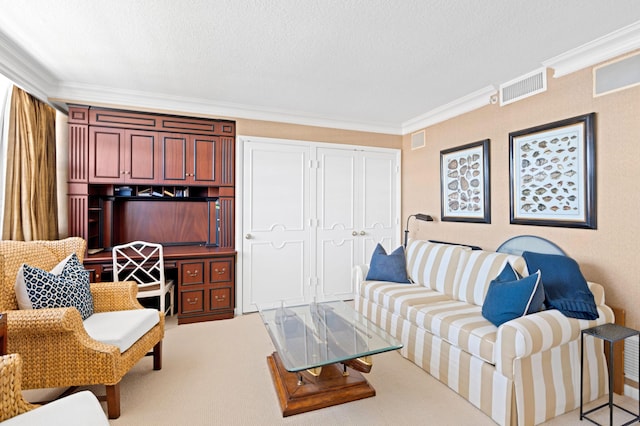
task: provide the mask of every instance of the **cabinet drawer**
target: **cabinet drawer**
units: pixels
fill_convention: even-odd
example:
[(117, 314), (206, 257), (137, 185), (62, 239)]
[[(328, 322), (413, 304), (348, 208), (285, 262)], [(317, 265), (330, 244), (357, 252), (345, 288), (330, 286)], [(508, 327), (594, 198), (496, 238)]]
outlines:
[(180, 312), (184, 314), (191, 313), (199, 313), (204, 312), (204, 296), (205, 292), (203, 288), (198, 290), (192, 290), (184, 291), (180, 292)]
[(228, 282), (232, 280), (232, 259), (218, 259), (210, 262), (210, 268), (209, 273), (210, 279), (210, 283)]
[(200, 285), (204, 284), (204, 262), (186, 262), (180, 264), (181, 285)]
[(231, 288), (217, 288), (210, 290), (210, 302), (212, 310), (218, 309), (229, 308), (231, 307)]

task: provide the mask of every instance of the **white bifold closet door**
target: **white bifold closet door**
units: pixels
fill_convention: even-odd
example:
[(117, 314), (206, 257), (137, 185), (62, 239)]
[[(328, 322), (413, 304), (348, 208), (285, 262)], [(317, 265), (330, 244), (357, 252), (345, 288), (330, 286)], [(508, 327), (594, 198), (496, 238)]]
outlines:
[(240, 139), (243, 154), (242, 205), (242, 237), (237, 246), (242, 266), (241, 283), (243, 312), (255, 311), (257, 306), (283, 302), (288, 305), (318, 300), (353, 299), (354, 293), (353, 266), (368, 262), (378, 241), (388, 250), (398, 247), (400, 231), (399, 208), (399, 150), (347, 146), (308, 142), (245, 137)]
[(319, 164), (317, 175), (317, 188), (316, 195), (318, 219), (316, 230), (316, 260), (319, 296), (325, 299), (353, 299), (355, 290), (352, 275), (354, 265), (369, 263), (370, 257), (378, 242), (389, 248), (397, 241), (397, 206), (394, 201), (397, 195), (396, 188), (397, 164), (395, 155), (387, 153), (334, 149), (318, 148), (317, 153)]

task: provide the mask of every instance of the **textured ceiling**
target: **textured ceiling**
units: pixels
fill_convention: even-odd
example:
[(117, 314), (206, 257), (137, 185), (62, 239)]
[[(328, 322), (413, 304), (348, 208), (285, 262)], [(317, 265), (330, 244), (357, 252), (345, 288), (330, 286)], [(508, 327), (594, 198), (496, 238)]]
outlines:
[(105, 93), (104, 102), (109, 103), (108, 93), (125, 93), (161, 108), (163, 98), (201, 105), (205, 113), (212, 104), (249, 117), (266, 112), (282, 116), (284, 121), (307, 117), (344, 123), (347, 128), (356, 124), (400, 128), (405, 122), (490, 85), (498, 85), (540, 67), (544, 61), (640, 20), (640, 2), (636, 0), (315, 0), (28, 0), (0, 0), (0, 31), (49, 71), (49, 97), (82, 101), (77, 93)]

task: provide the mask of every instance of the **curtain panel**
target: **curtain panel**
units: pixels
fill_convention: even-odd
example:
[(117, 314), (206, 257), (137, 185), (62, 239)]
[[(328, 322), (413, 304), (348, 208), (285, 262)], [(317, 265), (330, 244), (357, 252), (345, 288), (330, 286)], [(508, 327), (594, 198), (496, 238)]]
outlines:
[(55, 109), (15, 86), (12, 93), (7, 150), (6, 181), (2, 239), (21, 240), (25, 241), (58, 239), (58, 228), (56, 172), (55, 131)]

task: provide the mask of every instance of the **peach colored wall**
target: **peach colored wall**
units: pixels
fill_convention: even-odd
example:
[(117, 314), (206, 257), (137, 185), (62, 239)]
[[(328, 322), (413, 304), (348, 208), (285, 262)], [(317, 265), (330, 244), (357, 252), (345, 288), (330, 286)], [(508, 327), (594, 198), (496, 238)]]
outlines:
[[(425, 148), (412, 151), (410, 147), (410, 135), (403, 136), (402, 193), (402, 209), (404, 219), (409, 214), (420, 212), (431, 214), (438, 219), (435, 223), (411, 222), (412, 236), (479, 245), (486, 249), (495, 249), (504, 241), (513, 236), (526, 234), (544, 237), (556, 243), (578, 262), (586, 279), (605, 285), (607, 304), (627, 310), (627, 325), (640, 328), (640, 247), (640, 226), (637, 222), (640, 210), (640, 192), (635, 186), (640, 180), (640, 86), (596, 98), (592, 96), (592, 69), (588, 68), (560, 78), (553, 78), (551, 71), (548, 76), (548, 88), (546, 92), (503, 107), (496, 103), (427, 128)], [(515, 131), (580, 115), (596, 111), (597, 230), (509, 224), (509, 133)], [(440, 193), (439, 184), (440, 150), (490, 138), (491, 212), (491, 224), (440, 222)]]
[(276, 138), (346, 144), (399, 149), (402, 147), (402, 136), (355, 131), (300, 125), (288, 124), (256, 120), (236, 119), (236, 134), (246, 136), (255, 136)]

